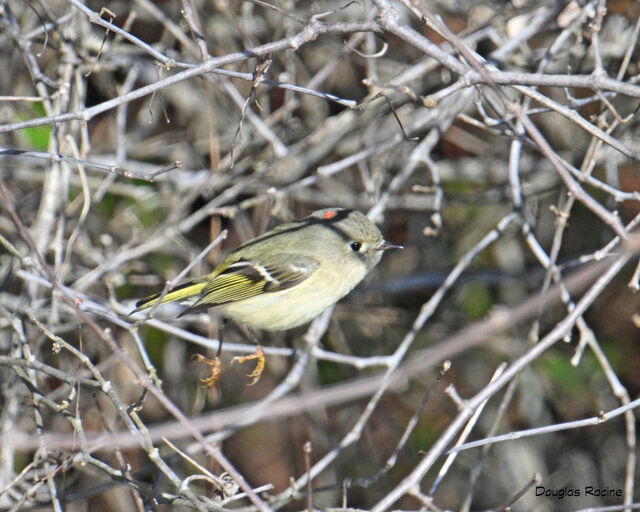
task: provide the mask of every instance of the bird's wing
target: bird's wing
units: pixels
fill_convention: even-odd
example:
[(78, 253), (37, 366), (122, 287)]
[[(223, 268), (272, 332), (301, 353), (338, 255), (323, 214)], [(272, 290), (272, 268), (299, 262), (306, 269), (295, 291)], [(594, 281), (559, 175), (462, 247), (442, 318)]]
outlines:
[(202, 290), (199, 299), (182, 314), (223, 304), (249, 298), (260, 294), (280, 291), (294, 287), (310, 277), (317, 269), (319, 265), (317, 260), (308, 256), (297, 254), (281, 254), (271, 254), (268, 258), (254, 259), (241, 259), (229, 265), (208, 281)]

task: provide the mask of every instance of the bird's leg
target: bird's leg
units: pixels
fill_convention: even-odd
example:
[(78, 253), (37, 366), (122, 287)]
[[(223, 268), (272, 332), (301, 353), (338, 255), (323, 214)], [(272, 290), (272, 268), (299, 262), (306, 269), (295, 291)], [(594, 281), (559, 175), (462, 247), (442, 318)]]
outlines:
[(211, 367), (210, 373), (209, 377), (199, 380), (208, 388), (214, 386), (218, 379), (221, 373), (221, 361), (220, 356), (224, 337), (225, 323), (225, 319), (224, 317), (220, 319), (219, 340), (219, 344), (217, 352), (213, 359), (208, 358), (200, 354), (194, 354), (193, 358), (200, 362), (203, 362)]
[(246, 328), (248, 332), (253, 339), (257, 346), (256, 351), (251, 354), (243, 356), (237, 356), (232, 359), (232, 364), (237, 361), (239, 363), (243, 363), (250, 360), (257, 360), (255, 368), (246, 376), (252, 378), (251, 386), (256, 384), (260, 378), (265, 368), (265, 353), (254, 332), (246, 326), (241, 326)]

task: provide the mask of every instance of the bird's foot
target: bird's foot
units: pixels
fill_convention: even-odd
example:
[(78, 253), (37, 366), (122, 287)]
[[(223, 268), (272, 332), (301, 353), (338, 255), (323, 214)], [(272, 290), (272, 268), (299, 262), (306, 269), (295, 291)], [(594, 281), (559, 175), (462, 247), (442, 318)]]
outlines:
[(221, 362), (218, 356), (212, 359), (206, 357), (200, 354), (195, 354), (191, 356), (199, 362), (203, 362), (211, 368), (209, 377), (200, 380), (204, 386), (208, 388), (213, 387), (218, 380), (221, 373)]
[(251, 386), (256, 384), (260, 378), (264, 370), (266, 360), (264, 351), (262, 346), (258, 345), (255, 353), (244, 356), (237, 356), (232, 359), (232, 363), (236, 362), (241, 363), (251, 360), (257, 360), (255, 368), (246, 376), (252, 378), (252, 382), (249, 385)]

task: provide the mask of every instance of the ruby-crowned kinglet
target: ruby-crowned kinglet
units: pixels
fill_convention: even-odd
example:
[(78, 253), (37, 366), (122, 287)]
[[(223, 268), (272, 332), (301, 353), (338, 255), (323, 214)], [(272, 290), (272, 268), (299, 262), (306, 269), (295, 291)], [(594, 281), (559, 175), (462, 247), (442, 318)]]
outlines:
[[(348, 209), (332, 208), (315, 211), (306, 218), (289, 223), (282, 224), (236, 248), (207, 276), (177, 287), (164, 296), (162, 303), (193, 297), (198, 297), (181, 315), (217, 306), (223, 315), (254, 328), (270, 330), (286, 330), (308, 322), (344, 296), (359, 283), (380, 260), (383, 250), (402, 247), (385, 242), (376, 225), (360, 212)], [(133, 313), (152, 307), (160, 297), (160, 293), (137, 302)]]

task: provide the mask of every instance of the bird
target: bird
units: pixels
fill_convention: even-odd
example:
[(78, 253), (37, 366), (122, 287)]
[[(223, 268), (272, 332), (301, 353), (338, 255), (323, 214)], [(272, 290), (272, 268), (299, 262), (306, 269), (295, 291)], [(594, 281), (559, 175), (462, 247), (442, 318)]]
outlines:
[[(336, 207), (317, 210), (305, 218), (281, 224), (232, 250), (210, 274), (173, 288), (163, 296), (159, 293), (138, 301), (131, 315), (156, 305), (178, 300), (191, 299), (191, 303), (179, 316), (216, 307), (222, 316), (253, 329), (273, 331), (291, 329), (310, 321), (347, 294), (378, 264), (384, 251), (403, 247), (386, 241), (377, 226), (367, 217), (357, 210)], [(264, 355), (238, 357), (239, 362), (256, 357), (264, 365)]]

